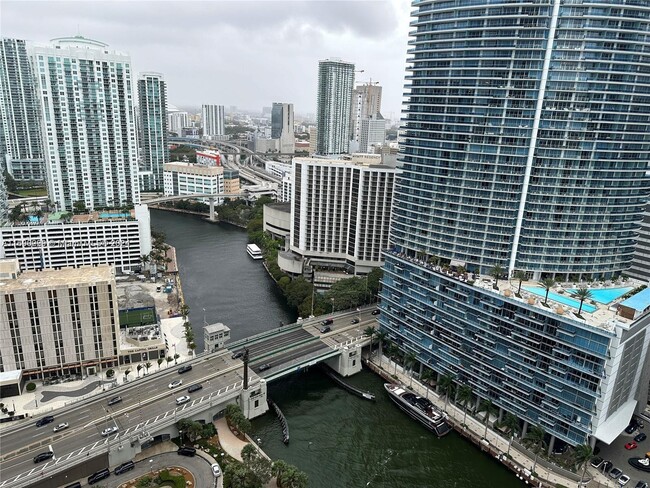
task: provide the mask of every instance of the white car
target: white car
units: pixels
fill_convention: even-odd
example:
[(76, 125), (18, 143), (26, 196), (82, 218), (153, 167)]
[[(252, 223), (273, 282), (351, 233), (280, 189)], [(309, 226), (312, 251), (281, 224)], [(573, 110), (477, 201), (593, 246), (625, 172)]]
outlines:
[(215, 463), (211, 465), (211, 467), (214, 477), (217, 478), (221, 475), (221, 471), (220, 466), (216, 463)]
[(618, 482), (620, 486), (624, 486), (625, 485), (630, 481), (630, 477), (627, 475), (623, 474), (618, 478)]
[(116, 426), (112, 426), (105, 429), (101, 432), (101, 435), (105, 437), (110, 435), (113, 433), (118, 431), (120, 429)]
[(61, 423), (59, 424), (53, 428), (53, 432), (58, 432), (67, 429), (69, 426), (69, 424), (67, 423)]
[(181, 405), (190, 401), (190, 396), (186, 395), (185, 395), (176, 399), (176, 403), (177, 405)]
[(182, 380), (180, 379), (172, 382), (167, 386), (171, 389), (172, 389), (181, 385), (182, 385)]

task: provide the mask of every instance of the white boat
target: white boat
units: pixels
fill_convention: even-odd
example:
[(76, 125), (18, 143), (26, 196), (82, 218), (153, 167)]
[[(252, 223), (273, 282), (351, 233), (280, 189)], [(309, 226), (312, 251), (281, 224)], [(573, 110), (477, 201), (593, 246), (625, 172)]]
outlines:
[(263, 259), (263, 255), (262, 252), (259, 247), (255, 244), (248, 244), (247, 247), (247, 252), (252, 258), (256, 260)]
[(449, 433), (451, 428), (445, 419), (445, 415), (427, 399), (416, 395), (410, 392), (404, 387), (400, 385), (387, 383), (384, 386), (392, 401), (403, 411), (408, 415), (422, 424), (430, 431), (441, 437)]

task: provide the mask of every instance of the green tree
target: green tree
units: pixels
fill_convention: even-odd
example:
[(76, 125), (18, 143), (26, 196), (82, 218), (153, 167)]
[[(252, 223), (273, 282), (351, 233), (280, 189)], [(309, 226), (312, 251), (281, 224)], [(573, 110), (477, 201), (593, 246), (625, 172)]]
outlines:
[(528, 431), (524, 439), (528, 445), (533, 451), (535, 453), (535, 457), (534, 464), (532, 468), (532, 471), (534, 474), (538, 458), (538, 454), (546, 449), (547, 443), (546, 445), (545, 438), (546, 434), (544, 430), (541, 426), (532, 426)]
[(278, 487), (282, 487), (282, 481), (283, 475), (287, 472), (290, 467), (291, 466), (282, 459), (272, 462), (271, 472), (272, 476), (276, 478), (276, 483)]
[(383, 276), (383, 272), (382, 268), (374, 268), (371, 272), (366, 275), (367, 294), (366, 303), (370, 303), (374, 301), (374, 297), (378, 295), (380, 287), (381, 280)]
[(177, 362), (177, 359), (181, 357), (180, 356), (178, 353), (175, 353), (173, 357), (175, 364), (176, 366)]
[(379, 352), (380, 368), (381, 366), (383, 355), (383, 347), (384, 341), (385, 343), (388, 338), (388, 334), (386, 332), (379, 330), (375, 335), (378, 340), (379, 344)]
[(18, 190), (18, 186), (16, 180), (11, 176), (7, 170), (5, 170), (3, 175), (4, 175), (5, 186), (7, 191), (8, 192), (12, 193), (16, 193)]
[(507, 455), (509, 458), (509, 453), (513, 441), (515, 436), (520, 432), (520, 425), (519, 420), (516, 416), (511, 413), (506, 413), (503, 421), (502, 422), (502, 426), (508, 430), (509, 438), (508, 448)]
[(396, 376), (397, 361), (397, 357), (400, 352), (400, 350), (398, 346), (393, 343), (391, 343), (388, 348), (387, 352), (389, 356), (394, 362), (394, 373)]
[(579, 486), (583, 485), (587, 467), (589, 461), (593, 455), (593, 450), (590, 445), (586, 444), (576, 445), (574, 450), (575, 456), (575, 460), (577, 469), (583, 468), (582, 472)]
[(430, 387), (430, 383), (431, 381), (434, 377), (434, 371), (429, 368), (425, 368), (423, 372), (422, 373), (420, 380), (421, 380), (422, 384), (424, 384), (426, 388), (426, 397), (428, 400), (428, 395)]
[(19, 203), (14, 207), (10, 210), (8, 218), (12, 223), (16, 223), (21, 221), (24, 219), (23, 208), (22, 204)]
[(301, 276), (289, 282), (285, 288), (285, 295), (288, 305), (296, 309), (307, 297), (311, 297), (313, 285), (303, 277)]
[(140, 372), (143, 368), (144, 367), (140, 364), (138, 364), (136, 368), (137, 370), (137, 374), (139, 378), (140, 376)]
[(74, 211), (78, 214), (85, 213), (87, 210), (85, 202), (82, 200), (78, 200), (73, 203), (73, 207)]
[(130, 370), (132, 369), (127, 369), (124, 374), (125, 378), (125, 380), (129, 381), (128, 380), (128, 377), (132, 371)]
[(157, 359), (157, 363), (159, 367), (160, 370), (160, 367), (164, 360), (164, 358), (159, 358)]
[(521, 287), (523, 282), (527, 277), (525, 272), (521, 270), (517, 270), (514, 274), (513, 278), (519, 281), (517, 293), (517, 296), (520, 296)]
[(186, 303), (182, 303), (180, 307), (179, 308), (179, 312), (180, 312), (182, 316), (184, 321), (187, 321), (188, 313), (189, 315), (190, 308)]
[(452, 395), (455, 390), (455, 382), (454, 384), (455, 377), (451, 374), (446, 373), (439, 378), (438, 385), (439, 388), (445, 396), (445, 412), (447, 412), (448, 401), (450, 396)]
[(457, 399), (460, 404), (463, 405), (464, 414), (463, 425), (467, 424), (466, 423), (467, 409), (468, 404), (470, 404), (473, 400), (473, 391), (470, 385), (464, 384), (460, 386), (458, 391), (458, 395)]
[(489, 419), (491, 415), (497, 414), (497, 408), (490, 399), (482, 400), (479, 406), (478, 412), (485, 412), (485, 427), (484, 438), (487, 438), (487, 432), (489, 423)]
[(145, 366), (147, 374), (149, 373), (149, 369), (151, 368), (152, 364), (151, 362), (147, 361), (144, 366)]
[(574, 297), (580, 300), (580, 304), (578, 314), (579, 317), (581, 315), (581, 311), (583, 306), (583, 302), (587, 299), (591, 299), (593, 296), (592, 292), (588, 289), (584, 287), (580, 287), (574, 294)]
[(373, 326), (369, 326), (364, 329), (364, 330), (363, 334), (368, 337), (369, 337), (370, 341), (370, 352), (372, 352), (373, 346), (373, 341), (376, 330), (377, 329)]
[(497, 289), (498, 287), (498, 283), (499, 279), (503, 276), (504, 270), (502, 266), (498, 264), (496, 264), (496, 265), (492, 267), (490, 271), (490, 275), (495, 279), (494, 288)]
[(546, 290), (545, 298), (544, 301), (544, 305), (547, 305), (547, 301), (549, 292), (552, 287), (556, 284), (555, 280), (552, 278), (547, 278), (537, 283), (540, 285), (538, 286), (540, 286)]
[(352, 278), (343, 279), (333, 284), (329, 290), (325, 294), (325, 299), (329, 301), (333, 299), (337, 310), (344, 310), (358, 307), (364, 303), (364, 299), (366, 295), (366, 285), (365, 280), (358, 277), (350, 277)]
[(271, 477), (271, 462), (261, 455), (255, 446), (249, 443), (242, 448), (241, 455), (243, 463), (249, 471), (249, 481), (251, 482), (251, 486), (260, 487), (268, 483)]
[(174, 362), (174, 358), (170, 356), (167, 356), (166, 360), (168, 367), (170, 362), (171, 363), (173, 360)]
[(408, 369), (410, 378), (410, 385), (408, 386), (412, 387), (413, 375), (413, 366), (416, 364), (417, 360), (417, 356), (418, 355), (413, 352), (409, 352), (405, 355), (404, 360), (404, 366)]

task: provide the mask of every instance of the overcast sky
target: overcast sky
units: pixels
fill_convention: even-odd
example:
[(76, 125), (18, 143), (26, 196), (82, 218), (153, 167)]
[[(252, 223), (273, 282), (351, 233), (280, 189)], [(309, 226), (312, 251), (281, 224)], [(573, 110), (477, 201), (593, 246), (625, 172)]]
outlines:
[(108, 43), (112, 48), (130, 53), (134, 71), (161, 71), (167, 79), (169, 103), (182, 107), (211, 103), (257, 110), (274, 102), (294, 103), (294, 110), (299, 113), (314, 113), (316, 108), (317, 67), (320, 59), (337, 57), (356, 64), (358, 82), (377, 81), (383, 86), (382, 113), (387, 118), (398, 118), (401, 108), (409, 24), (410, 1), (404, 0), (365, 1), (147, 1), (13, 1), (1, 0), (0, 30), (3, 36), (45, 42), (53, 38), (79, 34)]

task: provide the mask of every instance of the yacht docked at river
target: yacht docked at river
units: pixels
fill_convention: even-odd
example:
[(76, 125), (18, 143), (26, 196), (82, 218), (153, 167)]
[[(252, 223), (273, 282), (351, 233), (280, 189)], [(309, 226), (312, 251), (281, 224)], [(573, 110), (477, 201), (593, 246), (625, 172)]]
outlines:
[(403, 411), (408, 415), (421, 423), (428, 429), (434, 433), (439, 437), (446, 435), (451, 431), (450, 425), (446, 422), (444, 414), (427, 399), (408, 391), (401, 385), (386, 383), (384, 387), (392, 401)]
[(247, 247), (247, 253), (255, 260), (263, 259), (264, 257), (262, 252), (260, 248), (255, 244), (248, 244)]

